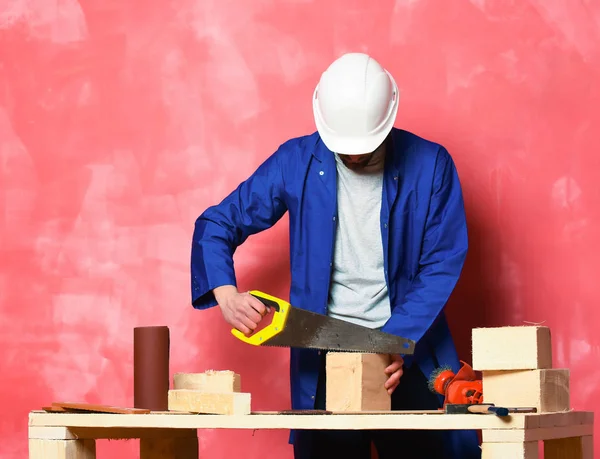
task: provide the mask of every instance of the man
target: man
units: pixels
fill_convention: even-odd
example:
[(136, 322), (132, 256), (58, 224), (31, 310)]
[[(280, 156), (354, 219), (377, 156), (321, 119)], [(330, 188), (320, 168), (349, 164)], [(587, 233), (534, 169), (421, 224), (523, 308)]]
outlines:
[[(417, 344), (414, 356), (393, 356), (386, 387), (392, 395), (393, 409), (438, 409), (444, 399), (428, 391), (427, 378), (438, 365), (450, 365), (456, 372), (460, 366), (443, 310), (462, 270), (468, 244), (461, 187), (452, 158), (444, 147), (394, 127), (399, 103), (398, 88), (392, 76), (374, 59), (358, 52), (341, 56), (324, 72), (314, 92), (313, 106), (317, 132), (285, 142), (220, 204), (210, 207), (196, 220), (191, 259), (192, 305), (199, 310), (219, 304), (225, 321), (246, 334), (259, 324), (266, 307), (247, 293), (238, 291), (232, 259), (235, 249), (251, 235), (271, 227), (289, 211), (291, 272), (290, 301), (293, 305), (415, 340)], [(371, 440), (376, 444), (380, 458), (480, 458), (476, 432), (404, 431), (370, 432), (300, 431), (291, 433), (296, 458), (336, 457), (368, 459)], [(290, 349), (292, 409), (324, 408), (324, 353), (310, 350)]]

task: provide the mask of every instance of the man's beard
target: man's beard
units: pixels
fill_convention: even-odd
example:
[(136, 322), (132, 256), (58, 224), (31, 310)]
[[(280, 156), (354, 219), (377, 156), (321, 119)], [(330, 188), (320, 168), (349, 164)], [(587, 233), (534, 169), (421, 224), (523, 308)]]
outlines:
[(359, 160), (350, 160), (347, 155), (339, 155), (340, 158), (345, 166), (349, 169), (355, 171), (361, 170), (365, 168), (369, 163), (373, 157), (374, 153), (369, 153), (361, 156)]

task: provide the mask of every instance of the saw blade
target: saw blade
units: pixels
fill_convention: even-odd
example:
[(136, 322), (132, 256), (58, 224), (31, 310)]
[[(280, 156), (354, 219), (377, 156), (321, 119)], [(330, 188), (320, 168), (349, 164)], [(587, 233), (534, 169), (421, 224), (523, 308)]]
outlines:
[(284, 329), (261, 345), (266, 346), (305, 348), (328, 351), (354, 352), (388, 354), (402, 354), (409, 355), (414, 353), (414, 342), (405, 338), (366, 327), (335, 318), (294, 307), (290, 308)]

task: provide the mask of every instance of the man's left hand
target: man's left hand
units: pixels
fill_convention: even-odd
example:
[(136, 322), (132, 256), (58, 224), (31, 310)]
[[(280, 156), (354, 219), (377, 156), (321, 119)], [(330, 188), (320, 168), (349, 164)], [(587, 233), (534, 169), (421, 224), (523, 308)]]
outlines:
[(391, 363), (385, 370), (386, 374), (390, 375), (384, 386), (387, 390), (390, 395), (391, 395), (398, 385), (401, 377), (403, 373), (403, 366), (404, 362), (403, 358), (399, 355), (391, 355)]

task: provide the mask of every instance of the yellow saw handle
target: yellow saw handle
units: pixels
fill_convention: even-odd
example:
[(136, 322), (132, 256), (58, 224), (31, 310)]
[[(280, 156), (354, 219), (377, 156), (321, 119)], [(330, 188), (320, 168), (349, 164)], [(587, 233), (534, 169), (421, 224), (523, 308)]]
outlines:
[(266, 306), (274, 310), (273, 318), (270, 324), (254, 333), (247, 335), (234, 328), (230, 331), (233, 335), (242, 341), (252, 345), (259, 346), (263, 344), (271, 338), (279, 333), (284, 329), (290, 308), (290, 304), (283, 300), (260, 291), (254, 290), (248, 292)]

